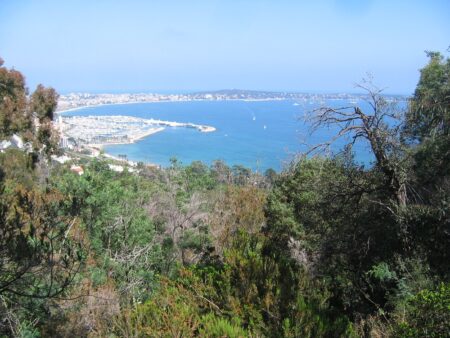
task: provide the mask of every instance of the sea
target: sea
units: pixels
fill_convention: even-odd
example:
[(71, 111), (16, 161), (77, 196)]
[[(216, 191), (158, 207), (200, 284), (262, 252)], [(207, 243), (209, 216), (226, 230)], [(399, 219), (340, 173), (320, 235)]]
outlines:
[[(105, 152), (114, 156), (126, 155), (129, 160), (168, 167), (174, 158), (182, 164), (189, 164), (195, 161), (201, 161), (208, 165), (217, 160), (223, 160), (228, 166), (241, 165), (258, 172), (263, 172), (271, 168), (280, 173), (290, 162), (315, 145), (331, 140), (336, 134), (337, 128), (322, 128), (311, 135), (311, 124), (305, 121), (320, 106), (342, 107), (356, 104), (345, 100), (329, 100), (318, 102), (303, 100), (282, 100), (260, 101), (226, 100), (223, 101), (178, 101), (104, 105), (89, 107), (62, 113), (66, 116), (96, 116), (119, 115), (207, 125), (217, 128), (214, 132), (204, 133), (195, 129), (180, 127), (166, 127), (164, 131), (151, 135), (132, 144), (111, 145), (105, 146)], [(362, 143), (354, 145), (355, 161), (368, 166), (373, 160), (367, 144)], [(335, 153), (339, 152), (349, 140), (339, 140), (330, 149)], [(365, 102), (355, 102), (360, 105)]]

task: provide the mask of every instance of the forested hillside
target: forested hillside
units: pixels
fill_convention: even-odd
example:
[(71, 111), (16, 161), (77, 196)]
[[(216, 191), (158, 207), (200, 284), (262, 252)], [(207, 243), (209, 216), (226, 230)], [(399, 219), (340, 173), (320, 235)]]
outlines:
[[(29, 144), (21, 149), (4, 149), (0, 154), (0, 336), (37, 337), (450, 337), (450, 134), (450, 59), (433, 52), (421, 72), (419, 82), (405, 109), (384, 98), (381, 91), (368, 82), (362, 84), (372, 109), (367, 111), (354, 107), (340, 109), (324, 107), (311, 113), (311, 129), (336, 125), (340, 133), (329, 138), (347, 137), (349, 144), (341, 153), (326, 157), (319, 151), (326, 145), (320, 145), (294, 161), (279, 174), (269, 170), (264, 176), (239, 166), (230, 167), (218, 160), (211, 167), (198, 162), (185, 166), (174, 160), (169, 168), (157, 169), (140, 164), (136, 172), (111, 170), (106, 159), (90, 159), (81, 156), (75, 163), (84, 167), (84, 175), (71, 172), (69, 163), (60, 165), (50, 159), (58, 150), (58, 136), (51, 123), (57, 100), (56, 91), (40, 85), (30, 96), (21, 72), (0, 65), (0, 142), (16, 135)], [(364, 141), (376, 159), (371, 167), (355, 163), (352, 154), (352, 143)]]

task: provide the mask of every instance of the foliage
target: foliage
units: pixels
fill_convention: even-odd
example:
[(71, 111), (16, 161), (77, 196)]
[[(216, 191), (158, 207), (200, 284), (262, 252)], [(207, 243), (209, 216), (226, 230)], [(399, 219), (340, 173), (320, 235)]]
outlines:
[[(173, 282), (166, 280), (161, 280), (160, 291), (152, 299), (144, 304), (138, 306), (130, 313), (125, 315), (116, 327), (116, 332), (121, 336), (140, 336), (147, 337), (154, 336), (163, 337), (167, 336), (174, 337), (190, 337), (194, 336), (207, 337), (247, 337), (248, 333), (239, 326), (239, 319), (235, 318), (229, 320), (217, 314), (212, 303), (201, 295), (204, 291), (201, 284), (194, 279), (190, 279), (191, 285), (186, 285), (180, 282)], [(188, 275), (183, 278), (191, 278)]]
[[(173, 158), (169, 168), (158, 169), (139, 164), (136, 172), (113, 172), (105, 159), (76, 159), (84, 168), (83, 176), (71, 172), (70, 165), (50, 164), (49, 157), (57, 150), (58, 136), (51, 127), (57, 96), (53, 89), (40, 86), (28, 99), (23, 76), (19, 72), (5, 68), (0, 58), (0, 131), (2, 140), (16, 133), (34, 144), (33, 151), (9, 150), (0, 155), (0, 335), (19, 336), (147, 336), (256, 337), (449, 336), (450, 261), (448, 91), (449, 61), (437, 53), (429, 53), (430, 61), (422, 70), (419, 83), (405, 115), (375, 88), (364, 82), (372, 110), (364, 111), (360, 108), (321, 108), (313, 117), (313, 127), (335, 126), (339, 128), (336, 137), (349, 136), (351, 140), (340, 154), (328, 158), (321, 156), (302, 156), (279, 174), (269, 169), (263, 176), (241, 166), (230, 167), (218, 160), (209, 166), (197, 161), (185, 166)], [(370, 168), (353, 162), (352, 145), (358, 138), (367, 141), (376, 160)]]
[(5, 173), (0, 185), (0, 313), (10, 321), (0, 323), (0, 332), (19, 330), (12, 323), (16, 321), (16, 314), (22, 312), (26, 319), (30, 313), (23, 308), (32, 308), (36, 315), (46, 310), (50, 304), (49, 299), (57, 299), (67, 293), (84, 261), (83, 238), (79, 231), (76, 219), (60, 212), (62, 206), (65, 202), (65, 196), (55, 189), (48, 189), (42, 190), (33, 180), (32, 166), (22, 164), (29, 163), (28, 155), (22, 152), (13, 151), (0, 155), (1, 163), (9, 164), (1, 167)]
[(232, 246), (234, 238), (238, 232), (244, 230), (251, 234), (255, 235), (259, 233), (265, 223), (264, 207), (266, 200), (266, 192), (253, 186), (236, 187), (228, 185), (225, 189), (218, 192), (212, 200), (212, 210), (215, 211), (209, 213), (208, 218), (208, 222), (212, 236), (214, 249), (215, 254), (222, 255), (224, 251)]
[[(15, 134), (18, 134), (24, 137), (27, 141), (33, 141), (35, 150), (39, 151), (43, 148), (46, 155), (48, 156), (57, 151), (59, 141), (59, 137), (51, 124), (57, 104), (58, 95), (53, 88), (46, 88), (39, 84), (29, 100), (27, 97), (28, 91), (25, 85), (25, 78), (20, 72), (13, 69), (10, 70), (3, 66), (3, 59), (0, 63), (0, 99), (0, 140)], [(34, 118), (37, 119), (38, 125), (35, 124)]]
[(128, 173), (118, 174), (113, 172), (103, 163), (95, 161), (86, 167), (86, 173), (81, 177), (71, 172), (67, 171), (53, 178), (50, 183), (70, 198), (64, 206), (66, 213), (79, 217), (89, 236), (91, 253), (95, 258), (103, 271), (116, 281), (120, 291), (129, 294), (130, 298), (141, 299), (152, 289), (152, 282), (154, 274), (158, 271), (160, 262), (159, 245), (154, 242), (155, 228), (144, 209), (150, 195), (152, 187), (138, 177)]
[(449, 135), (450, 107), (450, 58), (445, 58), (440, 52), (426, 52), (430, 62), (420, 71), (420, 79), (415, 90), (407, 116), (407, 135), (420, 141), (435, 135)]
[(25, 80), (22, 74), (14, 69), (10, 70), (3, 66), (3, 60), (0, 59), (0, 96), (3, 100), (0, 100), (0, 138), (2, 139), (15, 133), (24, 131), (30, 129), (32, 124), (31, 117), (26, 108), (27, 104), (27, 100), (26, 98), (27, 92), (25, 86)]
[(434, 290), (424, 289), (419, 292), (409, 300), (405, 319), (398, 325), (396, 335), (402, 337), (447, 337), (450, 333), (450, 285), (442, 283)]
[(337, 139), (346, 137), (350, 140), (346, 148), (348, 150), (357, 142), (361, 140), (368, 143), (371, 151), (375, 158), (375, 167), (383, 174), (386, 187), (391, 199), (401, 206), (406, 205), (406, 174), (408, 158), (405, 154), (405, 148), (401, 139), (401, 133), (404, 117), (403, 111), (394, 102), (390, 102), (382, 95), (382, 91), (369, 80), (365, 80), (357, 86), (367, 94), (365, 99), (370, 108), (366, 111), (358, 107), (345, 107), (341, 108), (323, 107), (316, 110), (312, 118), (312, 131), (325, 127), (337, 126), (338, 131), (331, 141), (313, 148), (312, 151), (328, 146)]
[(31, 110), (36, 113), (38, 119), (40, 123), (42, 123), (49, 120), (52, 121), (54, 116), (54, 112), (57, 105), (58, 95), (53, 88), (46, 88), (41, 84), (39, 84), (36, 89), (31, 96)]

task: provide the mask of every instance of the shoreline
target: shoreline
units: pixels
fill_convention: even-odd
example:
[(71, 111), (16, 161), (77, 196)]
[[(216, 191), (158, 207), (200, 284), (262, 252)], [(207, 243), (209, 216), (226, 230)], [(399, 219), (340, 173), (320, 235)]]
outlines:
[(132, 104), (145, 103), (165, 102), (182, 102), (180, 101), (154, 101), (142, 102), (139, 101), (135, 102), (125, 102), (119, 103), (121, 102), (115, 103), (106, 103), (91, 105), (80, 106), (62, 110), (58, 110), (54, 112), (56, 115), (79, 110), (87, 108), (94, 108), (103, 106), (122, 105)]
[[(129, 124), (138, 123), (142, 126), (137, 130), (128, 130), (126, 134), (131, 133), (130, 140), (115, 142), (110, 142), (120, 144), (133, 142), (156, 132), (163, 131), (167, 127), (174, 127), (193, 128), (203, 133), (207, 133), (216, 131), (216, 128), (212, 126), (196, 124), (189, 122), (181, 122), (161, 120), (152, 118), (151, 119), (125, 115), (89, 115), (87, 116), (71, 116), (59, 117), (61, 125), (60, 129), (63, 135), (77, 139), (80, 135), (73, 135), (72, 127), (79, 128), (85, 128), (85, 130), (81, 130), (81, 132), (91, 129), (96, 133), (95, 124), (100, 123), (101, 127), (100, 129), (105, 129), (105, 123), (107, 128), (113, 128), (119, 124), (122, 124), (120, 132), (123, 133), (123, 128)], [(64, 128), (63, 125), (72, 126), (69, 128)]]
[[(129, 165), (133, 167), (136, 167), (137, 165), (139, 163), (128, 159), (123, 159), (107, 153), (106, 152), (101, 155), (107, 158), (120, 162), (125, 162)], [(151, 164), (152, 166), (156, 164)]]
[[(164, 131), (167, 127), (178, 128), (191, 128), (203, 133), (215, 132), (217, 128), (206, 125), (199, 125), (191, 123), (182, 123), (178, 122), (150, 119), (146, 119), (130, 116), (115, 115), (105, 116), (94, 116), (59, 116), (59, 129), (62, 137), (68, 139), (72, 138), (77, 143), (92, 149), (103, 150), (108, 146), (123, 145), (127, 145), (135, 143), (152, 135)], [(139, 128), (135, 128), (136, 124), (138, 124)]]
[(191, 102), (214, 102), (233, 101), (254, 102), (275, 101), (292, 100), (294, 99), (280, 98), (266, 98), (262, 99), (219, 99), (215, 100), (207, 99), (173, 100), (149, 101), (138, 101), (128, 102), (106, 103), (102, 103), (90, 105), (85, 105), (62, 110), (56, 110), (55, 115), (63, 114), (65, 113), (83, 109), (88, 108), (92, 108), (104, 106), (122, 105), (135, 104), (160, 103)]
[[(289, 101), (293, 99), (285, 98), (262, 98), (260, 99), (221, 99), (217, 100), (205, 99), (169, 100), (155, 101), (138, 101), (128, 102), (104, 103), (74, 107), (68, 109), (60, 110), (55, 112), (56, 118), (60, 117), (65, 118), (82, 117), (82, 115), (64, 116), (62, 115), (65, 113), (71, 112), (88, 108), (94, 108), (103, 106), (126, 105), (154, 103), (165, 103), (178, 102), (182, 103), (189, 102), (221, 102), (230, 101), (234, 102), (238, 101), (249, 102)], [(128, 141), (104, 143), (86, 143), (84, 146), (88, 149), (102, 152), (101, 156), (119, 162), (125, 163), (132, 167), (136, 167), (139, 162), (128, 159), (120, 158), (108, 152), (107, 147), (112, 146), (126, 145), (133, 144), (143, 139), (166, 129), (165, 127), (159, 126), (159, 127), (150, 129), (132, 136)], [(215, 127), (204, 125), (198, 125), (191, 123), (186, 123), (149, 119), (158, 122), (166, 123), (166, 126), (173, 127), (194, 128), (201, 132), (212, 132), (217, 131)], [(161, 167), (161, 165), (154, 163), (147, 163), (143, 162), (147, 165), (153, 167)], [(61, 134), (67, 137), (67, 135), (63, 131)], [(96, 157), (100, 155), (93, 155)]]

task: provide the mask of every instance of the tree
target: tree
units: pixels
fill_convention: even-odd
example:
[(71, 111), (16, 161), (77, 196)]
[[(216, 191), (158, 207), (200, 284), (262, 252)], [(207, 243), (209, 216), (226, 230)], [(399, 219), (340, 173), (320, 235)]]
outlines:
[(344, 156), (338, 156), (334, 158), (304, 158), (292, 165), (290, 169), (280, 175), (268, 197), (266, 208), (267, 224), (265, 231), (269, 239), (266, 243), (265, 254), (275, 258), (283, 272), (281, 274), (285, 285), (279, 297), (284, 297), (287, 304), (295, 295), (296, 280), (303, 269), (315, 276), (323, 276), (332, 292), (331, 304), (350, 316), (371, 314), (387, 301), (381, 292), (373, 292), (365, 277), (366, 272), (381, 260), (389, 260), (395, 252), (401, 252), (402, 248), (395, 217), (385, 206), (389, 199), (386, 195), (382, 174), (378, 172), (367, 172)]
[(410, 138), (422, 141), (427, 138), (442, 135), (448, 135), (450, 130), (450, 58), (445, 58), (438, 52), (426, 52), (430, 62), (421, 70), (420, 79), (410, 102), (410, 106), (406, 116), (406, 129), (407, 134)]
[(264, 211), (264, 207), (266, 200), (266, 193), (261, 189), (251, 186), (235, 187), (237, 186), (227, 186), (224, 191), (219, 191), (213, 199), (212, 204), (212, 211), (209, 212), (207, 220), (213, 241), (215, 254), (222, 255), (224, 251), (231, 246), (235, 235), (240, 231), (245, 231), (252, 235), (259, 233), (265, 222)]
[(0, 138), (6, 137), (16, 133), (20, 133), (31, 129), (32, 125), (31, 117), (27, 110), (27, 90), (25, 86), (25, 79), (21, 73), (13, 69), (10, 70), (3, 66), (3, 60), (0, 58)]
[(80, 246), (73, 242), (71, 230), (76, 221), (57, 216), (58, 206), (61, 202), (61, 196), (56, 192), (44, 195), (34, 190), (28, 191), (18, 183), (13, 192), (2, 195), (1, 216), (0, 285), (0, 295), (10, 294), (14, 296), (33, 298), (54, 298), (63, 293), (71, 283), (80, 266), (82, 255)]
[(160, 260), (159, 245), (155, 241), (155, 225), (146, 213), (145, 206), (148, 202), (150, 188), (148, 182), (137, 176), (128, 172), (116, 173), (111, 170), (105, 162), (95, 160), (85, 166), (85, 174), (80, 177), (66, 169), (58, 175), (53, 175), (50, 179), (50, 185), (69, 197), (61, 211), (65, 214), (80, 218), (80, 223), (87, 229), (90, 245), (90, 254), (99, 263), (95, 274), (99, 277), (100, 283), (108, 281), (108, 277), (114, 277), (116, 287), (122, 296), (120, 300), (124, 302), (129, 302), (141, 300), (147, 297), (154, 285), (155, 274), (159, 271)]
[[(0, 317), (9, 319), (0, 323), (0, 334), (15, 332), (15, 318), (25, 307), (29, 310), (34, 319), (41, 318), (42, 311), (47, 311), (51, 304), (50, 300), (56, 300), (65, 295), (72, 285), (84, 261), (84, 248), (82, 236), (80, 236), (77, 218), (68, 217), (60, 212), (66, 201), (65, 197), (57, 190), (53, 189), (42, 190), (33, 180), (34, 175), (32, 166), (28, 165), (28, 155), (20, 151), (9, 151), (0, 155), (0, 163), (3, 174), (0, 183)], [(27, 314), (25, 318), (31, 316)]]
[(404, 136), (410, 147), (412, 163), (410, 184), (414, 193), (415, 204), (403, 218), (408, 221), (417, 246), (427, 255), (430, 266), (442, 276), (450, 276), (447, 263), (450, 258), (450, 219), (449, 215), (450, 193), (450, 57), (445, 59), (439, 52), (428, 52), (429, 62), (421, 71), (420, 78), (413, 96), (410, 101), (406, 117), (406, 122), (403, 132)]
[(186, 264), (196, 262), (201, 256), (209, 242), (205, 222), (207, 218), (207, 214), (205, 210), (206, 201), (201, 194), (197, 192), (193, 193), (185, 203), (177, 203), (177, 190), (172, 188), (170, 192), (162, 192), (153, 197), (147, 208), (150, 215), (160, 227), (161, 239), (165, 255), (166, 273), (170, 271), (173, 267), (173, 263), (180, 262)]
[(50, 87), (48, 89), (41, 84), (39, 84), (36, 89), (33, 93), (31, 97), (31, 110), (36, 113), (38, 119), (41, 124), (47, 120), (52, 121), (54, 117), (54, 113), (57, 105), (57, 101), (59, 96), (54, 89)]
[(385, 176), (385, 182), (392, 199), (399, 206), (405, 206), (407, 202), (407, 192), (406, 188), (407, 176), (403, 144), (401, 139), (402, 121), (403, 113), (396, 105), (389, 102), (381, 95), (382, 90), (375, 86), (368, 80), (357, 86), (367, 92), (366, 100), (370, 107), (369, 111), (364, 111), (359, 107), (343, 107), (339, 108), (323, 107), (316, 110), (312, 118), (312, 132), (324, 127), (336, 126), (338, 130), (337, 135), (329, 142), (314, 147), (311, 152), (329, 145), (338, 139), (345, 137), (349, 138), (349, 147), (353, 146), (359, 140), (367, 141), (376, 160), (375, 165)]
[[(47, 88), (40, 84), (31, 96), (29, 101), (27, 97), (28, 91), (25, 85), (25, 79), (21, 73), (13, 69), (10, 70), (3, 66), (3, 60), (0, 61), (0, 139), (10, 136), (13, 134), (20, 134), (29, 141), (33, 141), (35, 146), (35, 150), (40, 150), (44, 147), (44, 151), (48, 156), (57, 150), (59, 142), (59, 137), (52, 125), (55, 110), (57, 105), (58, 95), (53, 88)], [(33, 125), (33, 113), (39, 122), (38, 126)]]
[(30, 109), (37, 118), (39, 122), (39, 124), (36, 129), (36, 145), (37, 149), (43, 149), (44, 153), (49, 156), (57, 151), (59, 144), (59, 136), (55, 129), (53, 128), (52, 123), (54, 116), (54, 112), (57, 105), (58, 95), (53, 88), (47, 88), (40, 84), (39, 84), (31, 96), (30, 105)]
[(450, 172), (450, 58), (445, 59), (439, 52), (428, 52), (429, 62), (421, 71), (421, 75), (414, 94), (410, 102), (406, 117), (406, 122), (404, 130), (404, 135), (414, 148), (414, 163), (413, 167), (416, 181), (415, 188), (423, 202), (430, 204), (438, 202), (432, 197), (438, 195), (434, 194), (443, 189), (449, 189), (448, 173)]
[(217, 160), (212, 163), (211, 168), (212, 173), (216, 180), (217, 181), (222, 184), (229, 183), (232, 181), (232, 174), (231, 170), (224, 162), (220, 160)]

